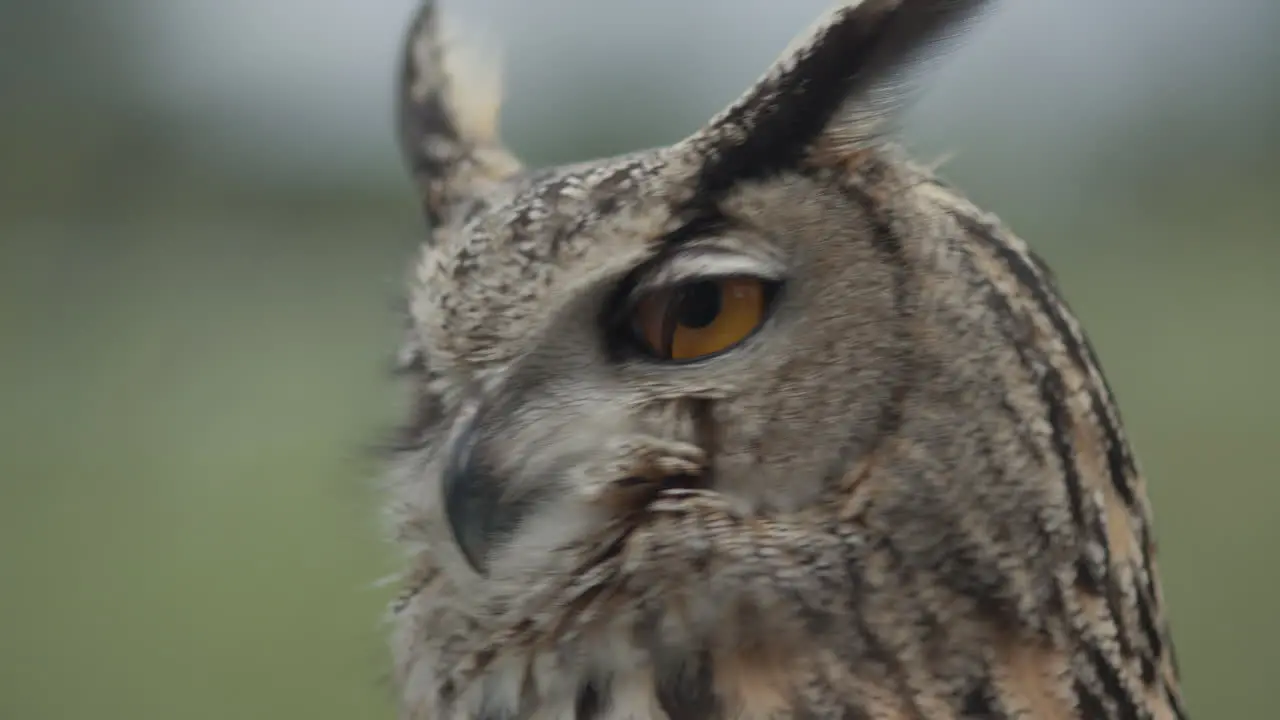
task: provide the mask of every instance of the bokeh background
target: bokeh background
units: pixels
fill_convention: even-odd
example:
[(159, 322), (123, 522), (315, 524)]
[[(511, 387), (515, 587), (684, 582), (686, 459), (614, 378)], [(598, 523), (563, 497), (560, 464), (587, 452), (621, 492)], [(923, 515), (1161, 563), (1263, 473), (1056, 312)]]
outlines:
[[(385, 373), (395, 341), (392, 304), (422, 226), (393, 142), (390, 108), (394, 58), (413, 0), (114, 0), (108, 3), (0, 0), (0, 717), (11, 720), (185, 718), (390, 718), (391, 700), (380, 613), (391, 591), (374, 583), (395, 567), (378, 523), (374, 445), (396, 417), (399, 400)], [(1025, 1), (1005, 4), (925, 84), (927, 92), (909, 117), (908, 142), (925, 158), (954, 154), (944, 174), (1012, 224), (1050, 260), (1099, 349), (1149, 477), (1190, 708), (1195, 717), (1268, 718), (1280, 654), (1280, 482), (1273, 471), (1280, 419), (1275, 371), (1280, 339), (1280, 4), (1269, 0)], [(736, 96), (825, 6), (828, 0), (488, 0), (444, 2), (446, 9), (489, 47), (502, 46), (510, 89), (504, 119), (512, 145), (535, 166), (675, 141)]]

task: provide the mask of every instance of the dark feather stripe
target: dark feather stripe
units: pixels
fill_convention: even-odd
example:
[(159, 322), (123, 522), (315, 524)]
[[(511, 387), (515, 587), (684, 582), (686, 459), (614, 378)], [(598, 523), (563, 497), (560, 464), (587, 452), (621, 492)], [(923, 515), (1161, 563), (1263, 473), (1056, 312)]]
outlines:
[(1077, 707), (1080, 712), (1079, 717), (1083, 720), (1106, 720), (1110, 715), (1100, 697), (1082, 681), (1076, 680), (1073, 687)]
[[(1140, 597), (1144, 590), (1153, 597), (1151, 604), (1138, 596), (1139, 631), (1143, 633), (1150, 654), (1135, 652), (1133, 633), (1124, 611), (1124, 601), (1118, 581), (1113, 575), (1111, 551), (1105, 531), (1097, 521), (1089, 530), (1105, 552), (1099, 567), (1094, 567), (1087, 557), (1081, 557), (1077, 567), (1079, 588), (1094, 595), (1103, 597), (1115, 627), (1116, 637), (1122, 657), (1138, 657), (1143, 680), (1155, 677), (1155, 667), (1166, 651), (1160, 635), (1155, 628), (1150, 605), (1154, 603), (1154, 575), (1149, 548), (1145, 542), (1142, 554), (1147, 576), (1147, 586), (1134, 588)], [(1019, 252), (1001, 240), (995, 229), (960, 212), (952, 212), (953, 217), (975, 237), (994, 252), (1013, 276), (1035, 301), (1062, 340), (1073, 363), (1091, 379), (1101, 377), (1096, 356), (1087, 338), (1073, 331), (1065, 316), (1065, 304), (1053, 290), (1051, 277), (1044, 274), (1042, 263)], [(1137, 514), (1135, 490), (1130, 480), (1138, 474), (1129, 449), (1113, 419), (1118, 417), (1110, 389), (1102, 378), (1102, 388), (1093, 387), (1090, 392), (1091, 411), (1107, 442), (1107, 466), (1112, 485), (1127, 508)], [(1083, 502), (1077, 478), (1068, 478), (1068, 489), (1074, 514)], [(1145, 541), (1149, 529), (1143, 525), (1140, 530)], [(1055, 446), (1059, 447), (1059, 434), (1055, 431)], [(1085, 521), (1081, 515), (1076, 515), (1078, 523)]]
[[(887, 99), (901, 100), (904, 93), (897, 80), (907, 66), (934, 45), (936, 41), (992, 3), (988, 0), (864, 0), (843, 5), (797, 52), (782, 60), (745, 96), (714, 120), (708, 132), (698, 137), (702, 151), (709, 161), (698, 178), (699, 195), (716, 197), (738, 182), (763, 178), (797, 166), (818, 136), (831, 126), (841, 108), (857, 100), (880, 121), (892, 115), (893, 107), (882, 107)], [(857, 138), (864, 142), (872, 139), (871, 124), (859, 130), (869, 136)], [(887, 97), (876, 91), (892, 87)]]
[(1125, 599), (1123, 595), (1124, 589), (1118, 576), (1113, 556), (1113, 549), (1107, 539), (1107, 530), (1102, 525), (1106, 512), (1100, 508), (1097, 519), (1098, 528), (1095, 532), (1103, 537), (1102, 547), (1103, 553), (1102, 564), (1108, 580), (1104, 594), (1105, 602), (1115, 628), (1116, 636), (1121, 655), (1126, 658), (1132, 658), (1136, 656), (1132, 631), (1127, 615), (1124, 611)]
[(1139, 628), (1146, 643), (1148, 652), (1140, 656), (1142, 678), (1144, 683), (1149, 686), (1157, 682), (1159, 670), (1155, 662), (1163, 655), (1163, 641), (1154, 619), (1150, 600), (1146, 598), (1139, 584), (1135, 583), (1135, 597), (1137, 609)]
[(581, 688), (575, 701), (575, 720), (599, 720), (606, 708), (604, 700), (609, 691), (609, 683), (592, 680)]
[(1121, 679), (1121, 672), (1102, 651), (1095, 642), (1085, 642), (1085, 652), (1101, 683), (1105, 696), (1115, 703), (1119, 720), (1137, 720), (1150, 717), (1150, 713), (1140, 711), (1139, 699), (1134, 697), (1126, 689)]
[[(408, 163), (410, 170), (420, 183), (430, 179), (447, 177), (463, 152), (464, 141), (444, 95), (447, 89), (444, 84), (433, 83), (425, 97), (418, 99), (410, 98), (409, 89), (417, 83), (420, 71), (412, 48), (423, 38), (431, 38), (430, 42), (438, 44), (436, 2), (427, 0), (421, 4), (411, 23), (403, 44), (396, 113), (401, 150)], [(430, 228), (438, 227), (442, 222), (444, 209), (429, 201), (423, 205)], [(428, 142), (438, 147), (453, 149), (448, 155), (426, 152), (423, 145)], [(437, 64), (443, 60), (438, 51), (432, 59)]]
[(672, 672), (657, 678), (655, 692), (660, 706), (670, 720), (707, 720), (720, 716), (720, 702), (715, 692), (712, 659), (709, 652), (701, 652), (686, 666), (674, 668)]
[[(1033, 259), (1001, 240), (997, 229), (961, 212), (951, 212), (952, 217), (967, 231), (994, 251), (1012, 275), (1035, 301), (1063, 343), (1072, 362), (1092, 379), (1101, 376), (1095, 352), (1087, 338), (1073, 330), (1065, 315), (1066, 303), (1053, 289), (1051, 280), (1036, 269), (1044, 264)], [(1103, 378), (1101, 388), (1090, 387), (1091, 408), (1096, 422), (1104, 435), (1111, 483), (1130, 511), (1136, 508), (1135, 492), (1130, 480), (1137, 474), (1131, 453), (1113, 418), (1118, 416), (1111, 390)]]
[[(1102, 385), (1101, 389), (1105, 402), (1095, 393), (1092, 399), (1094, 412), (1100, 419), (1100, 423), (1108, 442), (1107, 456), (1114, 487), (1128, 508), (1133, 509), (1137, 507), (1136, 490), (1128, 480), (1138, 474), (1129, 444), (1122, 439), (1118, 428), (1106, 419), (1112, 416), (1119, 418), (1119, 410), (1112, 390), (1106, 376), (1099, 372), (1098, 376)], [(1094, 368), (1101, 367), (1096, 353), (1088, 337), (1082, 335), (1080, 339), (1084, 355)]]
[(1172, 688), (1165, 687), (1165, 695), (1169, 705), (1172, 709), (1176, 720), (1187, 720), (1188, 716), (1184, 706), (1180, 697)]
[[(869, 195), (867, 191), (859, 185), (844, 183), (842, 187), (844, 194), (858, 206), (870, 224), (872, 246), (877, 250), (884, 260), (895, 272), (897, 299), (900, 310), (905, 310), (907, 272), (911, 266), (906, 257), (901, 237), (894, 230), (894, 219), (885, 205)], [(859, 168), (859, 173), (863, 178), (867, 173), (876, 174), (884, 174), (887, 170), (882, 159), (868, 157)], [(821, 180), (825, 171), (813, 171), (813, 178)]]
[(1085, 526), (1082, 481), (1075, 459), (1075, 452), (1070, 439), (1073, 431), (1073, 420), (1065, 402), (1064, 386), (1059, 372), (1043, 360), (1044, 366), (1039, 384), (1040, 398), (1047, 411), (1047, 416), (1050, 425), (1052, 446), (1062, 468), (1064, 482), (1068, 495), (1072, 516), (1076, 526), (1083, 530)]
[[(904, 317), (912, 312), (910, 299), (913, 295), (911, 266), (906, 257), (901, 239), (894, 230), (893, 219), (883, 205), (878, 203), (863, 190), (855, 186), (841, 185), (845, 195), (861, 209), (868, 222), (872, 237), (872, 244), (893, 273), (895, 310)], [(911, 385), (916, 381), (914, 368), (904, 367), (897, 384), (880, 413), (872, 446), (877, 446), (895, 434), (901, 426)], [(827, 481), (847, 471), (853, 449), (851, 445), (839, 451), (836, 461), (828, 472)], [(899, 339), (904, 345), (910, 340), (906, 337), (907, 323), (898, 325)]]
[(897, 3), (884, 0), (866, 0), (852, 8), (843, 8), (794, 59), (791, 65), (763, 80), (752, 93), (727, 110), (715, 123), (706, 153), (709, 159), (699, 175), (697, 197), (715, 199), (740, 182), (768, 177), (798, 164), (811, 142), (826, 126), (849, 95), (862, 70), (884, 40), (883, 25)]
[[(993, 282), (989, 281), (985, 290), (989, 306), (999, 320), (996, 325), (1004, 332), (1008, 345), (1016, 351), (1028, 376), (1036, 386), (1040, 401), (1050, 425), (1050, 442), (1053, 454), (1061, 469), (1073, 522), (1077, 528), (1084, 528), (1084, 505), (1082, 483), (1071, 439), (1074, 426), (1070, 411), (1066, 405), (1065, 388), (1059, 373), (1047, 359), (1034, 352), (1017, 326), (1018, 318), (1008, 299)], [(969, 224), (961, 222), (961, 227), (972, 235), (973, 231)], [(957, 220), (965, 216), (953, 213)], [(980, 276), (975, 267), (975, 276)]]
[[(1121, 596), (1122, 588), (1112, 566), (1111, 550), (1101, 516), (1097, 513), (1085, 513), (1082, 482), (1071, 442), (1073, 418), (1065, 406), (1065, 389), (1060, 375), (1049, 363), (1042, 362), (1045, 368), (1040, 385), (1042, 400), (1045, 404), (1053, 433), (1052, 442), (1064, 470), (1064, 479), (1073, 516), (1079, 528), (1092, 538), (1102, 550), (1102, 556), (1096, 563), (1085, 553), (1077, 561), (1077, 587), (1092, 595), (1102, 597), (1114, 627), (1120, 657), (1133, 659), (1136, 655)], [(980, 240), (1000, 258), (1015, 279), (1036, 298), (1038, 307), (1050, 320), (1056, 332), (1061, 334), (1072, 358), (1086, 373), (1090, 369), (1088, 356), (1071, 351), (1072, 346), (1078, 350), (1082, 346), (1070, 343), (1071, 333), (1061, 308), (1049, 294), (1049, 290), (1030, 271), (1028, 265), (1018, 261), (1020, 255), (982, 225), (959, 213), (953, 213), (971, 235)], [(1109, 667), (1098, 670), (1105, 683), (1109, 679), (1118, 685), (1117, 671)], [(993, 288), (992, 292), (1002, 314), (1010, 312), (999, 291)], [(1099, 424), (1107, 425), (1106, 414), (1094, 411)], [(1122, 707), (1135, 701), (1117, 698), (1116, 702)], [(1152, 647), (1159, 658), (1158, 643)], [(1015, 347), (1021, 347), (1022, 343), (1010, 342)], [(1108, 683), (1108, 696), (1112, 689)]]
[[(901, 648), (895, 646), (888, 638), (892, 638), (894, 629), (874, 625), (861, 617), (858, 622), (858, 634), (865, 653), (865, 662), (874, 663), (880, 667), (894, 694), (909, 712), (908, 718), (923, 720), (928, 717), (911, 682), (911, 672), (902, 659)], [(888, 535), (877, 538), (875, 550), (890, 557), (886, 567), (897, 569), (899, 589), (912, 587), (911, 576), (913, 570)], [(905, 614), (908, 599), (904, 598), (902, 610)]]
[(1003, 700), (998, 692), (988, 669), (976, 679), (965, 695), (960, 710), (960, 717), (985, 720), (1013, 720), (1015, 713)]

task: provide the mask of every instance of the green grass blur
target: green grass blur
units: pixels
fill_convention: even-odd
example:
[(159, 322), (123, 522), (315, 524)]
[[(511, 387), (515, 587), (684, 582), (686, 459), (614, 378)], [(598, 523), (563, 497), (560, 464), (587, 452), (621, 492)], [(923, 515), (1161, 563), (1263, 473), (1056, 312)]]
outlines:
[(0, 506), (0, 718), (343, 718), (388, 716), (385, 655), (378, 623), (387, 592), (373, 586), (389, 569), (373, 501), (375, 446), (394, 406), (382, 374), (393, 340), (389, 306), (403, 256), (392, 229), (328, 210), (303, 225), (260, 216), (131, 217), (92, 223), (51, 221), (22, 229), (0, 254), (5, 359), (0, 386), (3, 403)]

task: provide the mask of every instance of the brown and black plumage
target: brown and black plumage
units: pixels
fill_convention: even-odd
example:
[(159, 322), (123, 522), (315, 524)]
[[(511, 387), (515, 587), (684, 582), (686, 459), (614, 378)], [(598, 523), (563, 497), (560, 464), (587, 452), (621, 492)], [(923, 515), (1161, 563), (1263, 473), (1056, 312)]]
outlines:
[(694, 135), (663, 148), (573, 166), (525, 170), (498, 138), (496, 97), (478, 94), (443, 50), (433, 3), (423, 6), (410, 31), (402, 77), (401, 136), (431, 228), (411, 274), (404, 367), (415, 403), (390, 488), (397, 537), (406, 550), (405, 591), (393, 610), (397, 680), (405, 720), (824, 718), (858, 719), (1185, 719), (1159, 580), (1147, 492), (1095, 354), (1044, 264), (1007, 228), (904, 155), (892, 141), (904, 72), (989, 4), (978, 0), (863, 0), (842, 3), (751, 89)]

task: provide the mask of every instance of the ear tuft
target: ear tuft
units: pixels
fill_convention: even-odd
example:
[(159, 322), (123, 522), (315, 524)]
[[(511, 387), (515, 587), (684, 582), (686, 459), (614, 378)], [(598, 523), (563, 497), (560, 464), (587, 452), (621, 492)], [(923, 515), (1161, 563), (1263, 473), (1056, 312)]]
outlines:
[(401, 149), (420, 187), (426, 215), (434, 227), (448, 221), (452, 208), (483, 193), (486, 187), (519, 171), (520, 163), (507, 151), (498, 133), (501, 102), (501, 72), (496, 53), (481, 51), (480, 47), (453, 42), (455, 34), (442, 32), (434, 0), (425, 0), (415, 15), (404, 43), (398, 93), (398, 121)]
[[(501, 52), (496, 43), (479, 40), (474, 34), (470, 38), (442, 17), (440, 25), (441, 67), (444, 78), (443, 86), (446, 104), (452, 108), (462, 135), (483, 143), (500, 143), (499, 120), (503, 97), (503, 76)], [(429, 43), (414, 48), (415, 61), (424, 66), (431, 61)], [(424, 97), (430, 92), (430, 81), (419, 80), (418, 86), (410, 89), (411, 96)]]
[(956, 35), (970, 19), (995, 3), (991, 0), (846, 0), (833, 9), (812, 31), (790, 48), (747, 93), (684, 143), (701, 159), (701, 195), (716, 195), (737, 182), (764, 177), (797, 166), (816, 149), (826, 154), (850, 153), (875, 143), (885, 135), (907, 97), (905, 77), (921, 59), (934, 54), (940, 41)]

